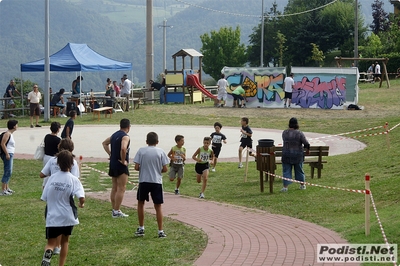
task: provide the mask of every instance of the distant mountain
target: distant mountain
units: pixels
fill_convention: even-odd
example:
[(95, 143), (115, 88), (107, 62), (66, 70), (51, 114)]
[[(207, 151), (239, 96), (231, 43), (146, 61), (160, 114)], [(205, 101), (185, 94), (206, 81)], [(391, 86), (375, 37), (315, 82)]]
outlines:
[[(50, 54), (54, 53), (63, 47), (69, 42), (86, 43), (93, 49), (103, 55), (114, 59), (133, 63), (135, 82), (145, 82), (145, 37), (145, 1), (141, 0), (51, 0), (50, 5)], [(186, 5), (180, 1), (172, 0), (153, 0), (154, 8), (153, 14), (154, 34), (154, 56), (155, 76), (162, 71), (163, 29), (158, 27), (165, 17), (173, 28), (167, 28), (167, 68), (171, 69), (173, 65), (171, 55), (183, 48), (192, 48), (200, 51), (201, 43), (199, 36), (212, 30), (218, 30), (223, 26), (235, 27), (239, 24), (242, 34), (242, 42), (248, 44), (248, 36), (252, 33), (252, 29), (260, 23), (261, 7), (261, 0), (185, 0), (184, 2), (199, 6)], [(44, 0), (2, 0), (0, 4), (0, 61), (0, 92), (6, 87), (10, 79), (20, 76), (20, 64), (44, 58)], [(117, 72), (99, 72), (95, 73), (84, 73), (85, 78), (83, 87), (86, 92), (92, 89), (96, 91), (104, 90), (105, 82), (107, 76), (114, 80), (119, 80), (123, 73)], [(56, 90), (62, 87), (69, 91), (72, 80), (76, 78), (77, 73), (51, 73), (51, 86)], [(44, 73), (24, 73), (22, 78), (31, 80), (43, 87), (44, 81)], [(372, 0), (358, 0), (362, 6), (366, 22), (371, 21), (371, 6)], [(278, 9), (282, 11), (288, 0), (278, 0)], [(264, 7), (267, 11), (272, 6), (273, 0), (264, 0)], [(387, 1), (384, 6), (387, 11), (392, 11), (392, 5)]]

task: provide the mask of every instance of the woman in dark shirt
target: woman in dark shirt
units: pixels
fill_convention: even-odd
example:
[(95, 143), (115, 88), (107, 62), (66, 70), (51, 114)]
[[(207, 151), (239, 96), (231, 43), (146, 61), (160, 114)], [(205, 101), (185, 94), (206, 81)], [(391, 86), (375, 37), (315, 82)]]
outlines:
[(59, 122), (52, 122), (50, 127), (51, 133), (52, 134), (47, 134), (44, 139), (44, 143), (45, 147), (44, 149), (45, 153), (43, 160), (43, 165), (46, 165), (47, 161), (58, 153), (58, 144), (60, 143), (61, 139), (56, 135), (59, 133), (61, 126)]
[[(299, 125), (297, 119), (293, 117), (289, 122), (289, 128), (282, 132), (282, 136), (283, 142), (282, 155), (282, 159), (283, 177), (288, 179), (292, 179), (292, 170), (294, 167), (295, 180), (300, 181), (300, 189), (304, 190), (306, 187), (304, 183), (305, 181), (305, 175), (303, 170), (304, 154), (304, 148), (307, 155), (309, 151), (310, 145), (305, 136), (303, 132), (299, 130)], [(283, 187), (280, 192), (288, 192), (288, 186), (292, 182), (288, 180), (283, 180)]]

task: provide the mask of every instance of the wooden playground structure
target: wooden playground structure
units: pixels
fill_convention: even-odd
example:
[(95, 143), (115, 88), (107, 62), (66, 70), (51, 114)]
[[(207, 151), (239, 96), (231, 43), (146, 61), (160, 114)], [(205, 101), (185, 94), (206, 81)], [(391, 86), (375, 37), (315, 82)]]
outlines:
[[(212, 99), (217, 98), (208, 89), (203, 86), (201, 82), (202, 70), (202, 59), (203, 55), (199, 52), (193, 49), (182, 49), (172, 56), (174, 62), (174, 70), (169, 70), (165, 69), (166, 97), (166, 103), (170, 102), (179, 103), (185, 103), (185, 97), (187, 94), (190, 98), (190, 103), (200, 102), (204, 102), (203, 94), (208, 97)], [(182, 69), (177, 69), (177, 58), (181, 58)], [(187, 68), (185, 62), (186, 57), (190, 57), (190, 67)], [(194, 62), (195, 58), (198, 58), (198, 67), (196, 70), (194, 67)], [(169, 92), (171, 88), (173, 91)], [(178, 91), (179, 87), (181, 90)]]

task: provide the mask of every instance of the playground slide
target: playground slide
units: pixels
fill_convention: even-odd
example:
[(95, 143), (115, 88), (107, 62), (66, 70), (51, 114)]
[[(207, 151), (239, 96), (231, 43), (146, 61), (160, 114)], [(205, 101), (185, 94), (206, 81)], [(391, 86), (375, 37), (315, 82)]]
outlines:
[(200, 84), (198, 77), (194, 75), (190, 74), (188, 76), (187, 74), (186, 84), (189, 86), (194, 86), (198, 89), (204, 94), (208, 97), (214, 99), (218, 98), (217, 97), (211, 93)]

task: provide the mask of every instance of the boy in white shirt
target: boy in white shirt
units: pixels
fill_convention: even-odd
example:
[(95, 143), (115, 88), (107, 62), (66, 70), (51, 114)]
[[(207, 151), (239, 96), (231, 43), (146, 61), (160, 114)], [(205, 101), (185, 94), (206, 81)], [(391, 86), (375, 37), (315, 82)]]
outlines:
[(47, 203), (45, 212), (46, 222), (46, 235), (47, 243), (41, 265), (44, 266), (50, 266), (50, 262), (53, 254), (53, 251), (56, 246), (57, 237), (61, 234), (61, 250), (59, 262), (59, 265), (64, 265), (67, 257), (69, 241), (69, 237), (72, 233), (73, 227), (79, 223), (76, 207), (72, 197), (76, 196), (79, 200), (79, 207), (83, 209), (85, 200), (85, 195), (83, 187), (78, 178), (69, 172), (73, 164), (73, 156), (71, 152), (64, 150), (57, 155), (57, 161), (61, 170), (50, 177), (42, 193), (41, 199)]
[(165, 238), (166, 236), (163, 230), (163, 218), (162, 211), (163, 197), (162, 174), (168, 171), (167, 167), (169, 160), (164, 151), (160, 148), (156, 147), (158, 143), (158, 135), (154, 132), (149, 132), (147, 136), (146, 142), (148, 146), (140, 148), (134, 158), (135, 170), (139, 171), (139, 187), (137, 193), (138, 206), (137, 207), (139, 226), (134, 234), (137, 236), (144, 236), (144, 207), (145, 201), (149, 201), (149, 194), (151, 195), (156, 213), (156, 217), (158, 225), (158, 238)]

